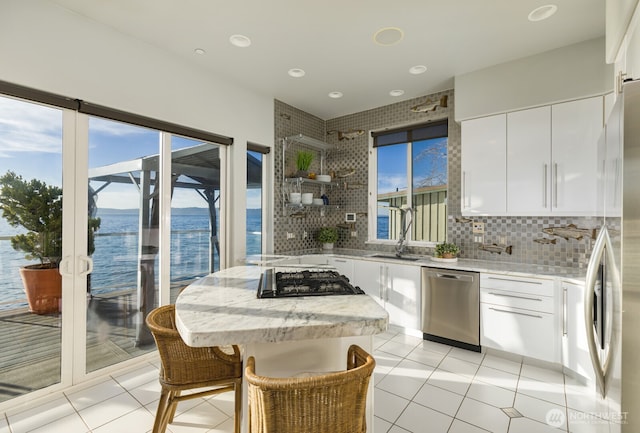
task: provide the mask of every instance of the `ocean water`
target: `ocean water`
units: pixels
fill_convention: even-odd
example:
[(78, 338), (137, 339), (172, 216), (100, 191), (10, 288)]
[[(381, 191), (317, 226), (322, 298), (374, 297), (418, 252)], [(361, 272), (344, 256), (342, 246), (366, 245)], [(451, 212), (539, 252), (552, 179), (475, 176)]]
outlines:
[[(92, 257), (94, 265), (94, 269), (91, 275), (91, 293), (98, 294), (137, 286), (138, 252), (138, 215), (136, 210), (117, 211), (113, 210), (100, 210), (97, 216), (101, 218), (101, 227), (96, 234), (95, 243), (96, 249)], [(171, 251), (171, 281), (175, 282), (209, 274), (209, 219), (206, 209), (176, 209), (172, 214)], [(24, 294), (18, 270), (20, 266), (35, 263), (26, 260), (21, 252), (13, 250), (7, 237), (22, 232), (18, 229), (11, 227), (0, 217), (0, 268), (3, 278), (0, 282), (0, 309), (24, 304)], [(261, 217), (259, 209), (248, 209), (247, 214), (247, 254), (259, 254), (261, 249)], [(216, 253), (214, 271), (219, 269), (218, 257)], [(157, 257), (155, 263), (156, 276), (158, 271)]]

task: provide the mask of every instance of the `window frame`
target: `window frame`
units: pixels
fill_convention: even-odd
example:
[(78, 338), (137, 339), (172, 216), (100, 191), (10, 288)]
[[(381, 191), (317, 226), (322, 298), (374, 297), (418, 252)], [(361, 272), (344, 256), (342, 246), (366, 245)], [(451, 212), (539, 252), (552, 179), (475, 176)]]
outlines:
[[(446, 125), (447, 130), (447, 144), (449, 139), (448, 117), (431, 121), (392, 127), (387, 127), (376, 130), (372, 130), (369, 136), (369, 143), (368, 148), (369, 152), (368, 195), (368, 229), (367, 244), (394, 245), (398, 243), (398, 239), (381, 239), (377, 238), (378, 193), (377, 189), (378, 181), (378, 162), (377, 147), (382, 147), (406, 144), (407, 184), (407, 204), (413, 207), (413, 196), (414, 192), (413, 181), (413, 143), (438, 138), (438, 137), (417, 138), (413, 140), (412, 131), (429, 126), (435, 126)], [(388, 144), (376, 145), (376, 137), (387, 134), (394, 134), (407, 131), (407, 140)], [(409, 246), (420, 247), (434, 247), (440, 242), (436, 241), (416, 241), (413, 237), (413, 230), (409, 230), (405, 244)], [(449, 157), (449, 148), (448, 143), (447, 146), (447, 198), (449, 194), (449, 169), (448, 165)], [(445, 220), (445, 240), (448, 234)]]

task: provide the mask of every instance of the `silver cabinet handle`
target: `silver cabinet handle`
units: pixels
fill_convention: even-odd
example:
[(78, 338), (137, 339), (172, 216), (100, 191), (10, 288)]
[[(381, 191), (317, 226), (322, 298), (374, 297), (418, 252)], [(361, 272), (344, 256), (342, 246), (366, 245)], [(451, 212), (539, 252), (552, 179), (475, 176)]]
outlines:
[(557, 208), (558, 206), (558, 164), (554, 162), (554, 195), (553, 193), (554, 207)]
[(521, 299), (527, 300), (538, 301), (542, 302), (542, 299), (530, 297), (513, 295), (509, 294), (498, 293), (494, 292), (490, 292), (491, 295), (505, 297)]
[(547, 185), (548, 179), (547, 181), (548, 173), (548, 166), (545, 162), (543, 170), (543, 208), (547, 207), (547, 193), (548, 183)]
[(567, 327), (567, 314), (568, 306), (567, 302), (568, 300), (567, 287), (563, 288), (563, 336), (567, 336), (568, 332)]
[(334, 262), (341, 263), (347, 263), (347, 261), (345, 260), (338, 259), (334, 259)]
[(467, 198), (466, 179), (466, 173), (467, 172), (463, 171), (462, 176), (462, 203), (463, 209), (467, 209)]
[(515, 311), (500, 309), (492, 307), (488, 307), (492, 310), (499, 312), (501, 312), (513, 314), (525, 316), (542, 319), (543, 317), (539, 315), (537, 315), (525, 313)]
[(488, 279), (490, 279), (502, 281), (506, 281), (522, 283), (533, 284), (538, 285), (542, 285), (542, 282), (534, 281), (523, 280), (513, 279), (504, 278), (494, 277), (488, 277)]

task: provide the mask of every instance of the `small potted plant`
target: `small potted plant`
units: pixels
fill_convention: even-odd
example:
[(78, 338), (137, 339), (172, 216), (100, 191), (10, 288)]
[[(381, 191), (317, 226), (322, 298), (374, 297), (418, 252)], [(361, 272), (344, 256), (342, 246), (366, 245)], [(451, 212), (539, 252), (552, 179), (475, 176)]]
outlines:
[(456, 259), (460, 251), (458, 246), (452, 243), (445, 242), (440, 244), (436, 245), (435, 250), (435, 257), (441, 259)]
[(336, 227), (322, 227), (318, 232), (316, 237), (318, 241), (323, 244), (323, 249), (332, 249), (335, 243), (338, 239), (338, 232)]
[(296, 160), (297, 176), (306, 178), (308, 175), (308, 171), (314, 158), (314, 153), (310, 151), (301, 150), (297, 152)]

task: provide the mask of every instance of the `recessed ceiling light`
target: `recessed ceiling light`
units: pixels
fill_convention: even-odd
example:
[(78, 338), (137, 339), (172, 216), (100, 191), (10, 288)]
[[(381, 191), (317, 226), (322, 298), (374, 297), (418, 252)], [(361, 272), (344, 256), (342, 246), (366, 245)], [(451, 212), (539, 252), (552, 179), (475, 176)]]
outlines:
[(416, 75), (426, 72), (427, 68), (426, 66), (422, 65), (417, 65), (415, 66), (414, 66), (409, 69), (409, 73)]
[(389, 92), (390, 95), (394, 97), (396, 97), (400, 96), (404, 94), (404, 90), (403, 90), (397, 89), (399, 90), (393, 90)]
[(380, 29), (374, 33), (373, 38), (376, 43), (383, 46), (388, 46), (395, 45), (403, 39), (404, 34), (402, 30), (396, 27), (386, 27)]
[(251, 45), (251, 40), (246, 36), (238, 34), (236, 34), (229, 37), (229, 40), (231, 44), (237, 47), (243, 48), (248, 47)]
[(298, 78), (305, 76), (306, 72), (302, 69), (298, 68), (293, 68), (289, 70), (288, 73), (291, 77)]
[(537, 8), (530, 12), (528, 16), (528, 20), (534, 22), (545, 20), (555, 14), (558, 8), (555, 4), (549, 4), (547, 5), (541, 6)]
[(194, 48), (194, 53), (199, 55), (203, 55), (207, 52), (205, 50), (200, 48), (196, 48), (195, 50)]
[(339, 91), (333, 91), (328, 94), (328, 95), (330, 98), (337, 99), (343, 97), (343, 93)]

